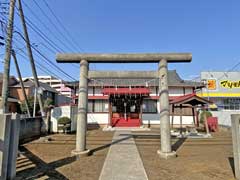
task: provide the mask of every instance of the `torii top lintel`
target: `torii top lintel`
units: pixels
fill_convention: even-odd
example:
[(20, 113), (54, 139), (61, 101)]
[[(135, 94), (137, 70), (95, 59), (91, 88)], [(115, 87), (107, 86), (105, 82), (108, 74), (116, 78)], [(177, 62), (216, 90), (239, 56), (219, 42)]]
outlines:
[(78, 63), (82, 60), (86, 60), (90, 63), (151, 63), (158, 62), (163, 59), (167, 60), (168, 63), (187, 62), (191, 62), (192, 58), (192, 54), (190, 53), (123, 53), (118, 53), (120, 54), (114, 53), (69, 53), (63, 54), (57, 54), (56, 58), (57, 62), (62, 63)]

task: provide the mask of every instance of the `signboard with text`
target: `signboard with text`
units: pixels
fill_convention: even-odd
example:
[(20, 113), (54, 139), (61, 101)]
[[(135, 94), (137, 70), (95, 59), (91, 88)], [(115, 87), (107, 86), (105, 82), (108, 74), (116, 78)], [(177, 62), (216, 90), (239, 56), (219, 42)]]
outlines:
[(211, 72), (207, 71), (209, 72), (201, 72), (201, 79), (206, 82), (206, 88), (204, 88), (202, 92), (206, 94), (205, 95), (214, 97), (215, 96), (219, 96), (224, 97), (229, 96), (240, 97), (240, 72)]

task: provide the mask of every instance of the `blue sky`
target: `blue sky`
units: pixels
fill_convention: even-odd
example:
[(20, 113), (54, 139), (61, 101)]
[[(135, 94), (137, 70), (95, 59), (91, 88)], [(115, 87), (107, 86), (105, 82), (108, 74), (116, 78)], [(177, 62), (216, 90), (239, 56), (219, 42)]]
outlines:
[[(69, 36), (57, 22), (45, 5), (44, 1), (37, 1), (38, 5), (43, 9), (49, 19), (45, 16), (33, 1), (23, 0), (23, 6), (26, 16), (43, 31), (46, 35), (66, 52), (94, 52), (98, 53), (105, 52), (113, 53), (150, 52), (189, 52), (193, 54), (193, 59), (191, 63), (176, 64), (169, 64), (169, 69), (177, 69), (181, 77), (187, 79), (191, 79), (200, 74), (201, 71), (211, 70), (220, 71), (227, 71), (240, 61), (239, 47), (240, 41), (240, 1), (236, 0), (203, 0), (199, 1), (187, 0), (170, 0), (166, 1), (160, 0), (79, 0), (46, 0), (48, 4), (64, 25), (74, 39), (78, 43), (78, 47), (72, 45), (73, 43), (66, 43), (69, 48), (54, 37), (58, 37), (63, 42), (65, 42), (65, 36)], [(90, 69), (95, 70), (156, 70), (158, 65), (154, 64), (91, 64)], [(47, 50), (45, 46), (50, 46), (33, 31), (29, 29), (31, 42), (38, 45), (38, 49), (54, 63), (56, 50), (54, 52)], [(78, 79), (79, 73), (77, 66), (55, 63), (76, 79)], [(19, 55), (20, 66), (22, 70), (23, 76), (32, 76), (27, 62)], [(55, 36), (47, 30), (25, 5), (27, 4), (49, 29), (55, 32)], [(23, 47), (20, 38), (15, 35), (17, 47)], [(22, 28), (19, 22), (19, 18), (16, 14), (15, 19), (15, 25), (20, 29)], [(71, 80), (52, 69), (50, 70), (64, 79)], [(66, 35), (62, 36), (57, 32), (59, 28)], [(42, 60), (35, 55), (35, 60), (42, 64)], [(15, 69), (12, 65), (10, 73), (15, 74)], [(38, 75), (47, 74), (38, 69)], [(238, 65), (234, 70), (239, 71), (240, 67)], [(5, 50), (1, 47), (1, 53)], [(54, 22), (54, 26), (50, 21)], [(51, 68), (46, 65), (46, 68)]]

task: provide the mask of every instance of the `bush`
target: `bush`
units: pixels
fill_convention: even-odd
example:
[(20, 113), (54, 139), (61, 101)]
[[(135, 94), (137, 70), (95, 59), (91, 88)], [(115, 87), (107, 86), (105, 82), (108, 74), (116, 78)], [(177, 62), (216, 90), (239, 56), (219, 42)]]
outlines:
[(206, 118), (211, 117), (212, 117), (212, 113), (208, 111), (205, 110), (201, 112), (200, 117), (200, 123), (204, 123), (204, 117), (206, 113)]
[(70, 124), (71, 123), (71, 119), (67, 117), (62, 117), (58, 119), (58, 124)]
[(71, 122), (70, 118), (66, 117), (62, 117), (58, 119), (58, 133), (59, 131), (59, 130), (63, 130), (64, 133), (70, 132), (71, 130)]

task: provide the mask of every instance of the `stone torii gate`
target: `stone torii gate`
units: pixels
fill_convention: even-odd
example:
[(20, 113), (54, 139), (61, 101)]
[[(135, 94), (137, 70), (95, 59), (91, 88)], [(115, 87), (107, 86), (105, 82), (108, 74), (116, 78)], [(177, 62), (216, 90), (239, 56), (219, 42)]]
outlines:
[(88, 95), (88, 77), (89, 63), (159, 63), (158, 70), (159, 75), (160, 105), (160, 123), (161, 147), (158, 151), (159, 157), (167, 159), (171, 157), (176, 157), (176, 152), (172, 151), (171, 144), (170, 124), (169, 109), (169, 103), (168, 80), (167, 74), (168, 70), (167, 63), (191, 62), (193, 56), (189, 53), (148, 53), (126, 54), (88, 54), (84, 53), (82, 54), (57, 54), (57, 62), (62, 63), (80, 63), (79, 95), (78, 108), (77, 130), (76, 139), (76, 149), (72, 153), (78, 156), (88, 155), (90, 151), (86, 149), (86, 141), (87, 119)]

